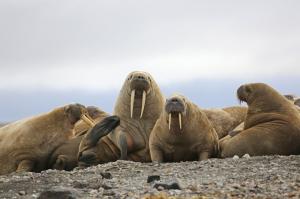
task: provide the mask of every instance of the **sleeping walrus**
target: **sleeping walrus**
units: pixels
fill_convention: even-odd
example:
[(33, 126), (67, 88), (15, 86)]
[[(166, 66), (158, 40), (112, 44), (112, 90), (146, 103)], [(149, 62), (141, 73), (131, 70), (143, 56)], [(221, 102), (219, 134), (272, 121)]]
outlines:
[(245, 101), (248, 105), (248, 111), (244, 126), (244, 130), (232, 137), (228, 136), (220, 140), (221, 157), (231, 157), (235, 155), (242, 156), (247, 153), (252, 156), (265, 155), (271, 155), (275, 154), (280, 155), (285, 155), (300, 154), (300, 115), (296, 107), (288, 99), (266, 84), (260, 83), (255, 83), (251, 84), (246, 84), (241, 86), (237, 91), (238, 100)]
[[(160, 115), (163, 105), (164, 98), (158, 86), (150, 74), (145, 72), (136, 71), (129, 74), (127, 77), (116, 102), (114, 110), (114, 114), (120, 118), (120, 126), (107, 135), (106, 141), (107, 140), (115, 145), (120, 153), (119, 158), (110, 160), (108, 161), (114, 161), (118, 159), (127, 159), (128, 154), (134, 155), (136, 161), (147, 162), (151, 161), (148, 144), (150, 133), (156, 121)], [(88, 146), (89, 141), (83, 141), (79, 150), (79, 160), (83, 161), (87, 158), (80, 156), (90, 156), (94, 153), (96, 149), (91, 149), (98, 146)], [(99, 139), (93, 142), (96, 142), (103, 137), (103, 134), (97, 137)], [(103, 162), (100, 158), (98, 162)]]
[(71, 138), (74, 125), (81, 117), (85, 117), (86, 111), (85, 106), (78, 104), (73, 104), (57, 108), (48, 113), (11, 123), (5, 126), (0, 129), (0, 174), (5, 174), (16, 171), (18, 172), (23, 171), (31, 171), (38, 172), (47, 168), (47, 162), (51, 152), (67, 140)]
[(194, 104), (182, 95), (173, 95), (171, 98), (167, 99), (163, 112), (157, 121), (150, 136), (150, 141), (149, 141), (151, 157), (152, 161), (164, 162), (204, 160), (217, 155), (218, 151), (218, 136), (210, 121), (208, 119), (206, 115), (198, 106)]
[[(66, 170), (68, 171), (73, 169), (78, 166), (78, 162), (77, 158), (79, 146), (84, 134), (86, 134), (88, 130), (92, 128), (90, 124), (86, 122), (86, 121), (82, 119), (77, 122), (76, 122), (75, 126), (73, 130), (73, 134), (77, 137), (67, 140), (54, 150), (49, 159), (48, 167), (49, 169)], [(91, 121), (96, 124), (100, 122), (109, 115), (109, 114), (101, 110), (97, 107), (93, 106), (90, 106), (86, 107), (88, 114), (91, 118)]]

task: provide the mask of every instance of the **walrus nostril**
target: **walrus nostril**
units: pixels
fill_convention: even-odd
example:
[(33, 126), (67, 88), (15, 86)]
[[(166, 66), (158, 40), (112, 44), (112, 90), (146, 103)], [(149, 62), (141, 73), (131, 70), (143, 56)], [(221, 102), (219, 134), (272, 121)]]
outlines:
[(145, 77), (140, 75), (136, 77), (138, 78), (136, 79), (145, 80)]
[(175, 98), (171, 99), (171, 102), (175, 102), (173, 103), (179, 102), (179, 100)]

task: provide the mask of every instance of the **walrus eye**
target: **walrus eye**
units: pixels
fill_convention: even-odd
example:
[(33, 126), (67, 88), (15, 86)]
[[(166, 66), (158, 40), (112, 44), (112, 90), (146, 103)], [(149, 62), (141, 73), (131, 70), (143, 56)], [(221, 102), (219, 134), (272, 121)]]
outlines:
[(149, 82), (151, 83), (151, 79), (152, 78), (148, 77)]
[(245, 92), (250, 93), (252, 92), (251, 88), (248, 86), (245, 87)]

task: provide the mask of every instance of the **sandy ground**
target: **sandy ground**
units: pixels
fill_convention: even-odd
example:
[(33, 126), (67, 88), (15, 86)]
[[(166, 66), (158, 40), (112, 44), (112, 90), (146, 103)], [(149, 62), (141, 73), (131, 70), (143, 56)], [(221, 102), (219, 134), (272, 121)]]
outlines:
[(244, 197), (251, 198), (300, 198), (300, 156), (270, 156), (268, 157), (257, 157), (234, 159), (211, 159), (206, 161), (198, 162), (166, 163), (162, 164), (148, 163), (140, 163), (125, 161), (119, 161), (96, 166), (84, 169), (76, 169), (70, 172), (49, 170), (39, 173), (16, 173), (0, 176), (0, 198), (165, 198), (175, 196), (178, 198), (240, 198)]

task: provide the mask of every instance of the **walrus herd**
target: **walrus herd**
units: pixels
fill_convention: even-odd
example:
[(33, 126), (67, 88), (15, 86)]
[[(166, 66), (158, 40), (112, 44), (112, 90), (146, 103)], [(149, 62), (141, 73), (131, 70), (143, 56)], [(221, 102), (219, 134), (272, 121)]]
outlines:
[(169, 97), (165, 98), (155, 80), (148, 72), (134, 71), (127, 76), (116, 101), (113, 114), (111, 115), (94, 106), (86, 106), (79, 104), (71, 104), (56, 108), (47, 113), (6, 124), (0, 124), (0, 175), (16, 172), (39, 172), (46, 169), (71, 170), (77, 167), (83, 168), (89, 166), (115, 161), (119, 159), (142, 162), (166, 162), (199, 161), (211, 158), (224, 158), (248, 154), (252, 156), (269, 155), (295, 155), (300, 154), (300, 99), (293, 95), (283, 95), (265, 83), (254, 83), (242, 85), (237, 89), (237, 97), (240, 102), (245, 102), (247, 106), (235, 106), (216, 109), (204, 109), (197, 105), (181, 94), (175, 94)]

